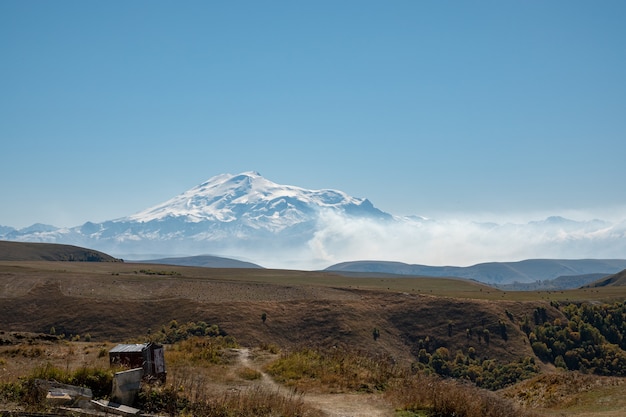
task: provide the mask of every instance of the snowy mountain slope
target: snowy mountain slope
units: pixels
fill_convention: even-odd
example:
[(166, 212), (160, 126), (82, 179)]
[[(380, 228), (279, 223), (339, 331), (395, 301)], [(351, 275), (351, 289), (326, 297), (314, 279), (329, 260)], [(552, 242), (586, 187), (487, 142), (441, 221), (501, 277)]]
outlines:
[(255, 229), (265, 229), (276, 232), (307, 221), (314, 220), (317, 210), (330, 209), (341, 211), (347, 214), (358, 214), (383, 218), (392, 217), (374, 208), (368, 200), (355, 198), (337, 190), (309, 190), (293, 186), (279, 185), (264, 178), (256, 172), (246, 172), (238, 175), (225, 174), (216, 176), (201, 184), (161, 204), (120, 220), (120, 222), (134, 222), (145, 223), (175, 218), (190, 223), (197, 223), (206, 221), (225, 223), (236, 222)]
[(131, 253), (139, 254), (160, 253), (175, 256), (181, 255), (216, 254), (284, 250), (305, 245), (316, 233), (319, 218), (324, 211), (343, 217), (390, 221), (392, 216), (377, 209), (367, 200), (352, 197), (343, 192), (335, 190), (309, 190), (299, 187), (277, 184), (266, 179), (256, 172), (246, 172), (238, 175), (224, 174), (213, 177), (207, 181), (160, 204), (129, 216), (100, 223), (88, 222), (80, 226), (67, 229), (59, 229), (52, 227), (34, 227), (18, 230), (7, 228), (7, 238), (12, 240), (67, 243), (95, 248), (120, 255)]

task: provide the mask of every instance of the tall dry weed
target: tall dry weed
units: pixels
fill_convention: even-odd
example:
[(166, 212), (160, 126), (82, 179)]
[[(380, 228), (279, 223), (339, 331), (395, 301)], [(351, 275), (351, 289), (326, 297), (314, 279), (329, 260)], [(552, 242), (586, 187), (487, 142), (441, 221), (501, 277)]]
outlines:
[(334, 392), (345, 391), (364, 391), (371, 392), (384, 390), (388, 381), (399, 376), (403, 372), (391, 358), (379, 356), (375, 357), (358, 351), (342, 348), (316, 349), (310, 348), (305, 348), (283, 353), (280, 358), (270, 364), (267, 368), (267, 372), (280, 382), (299, 389), (329, 390)]
[(292, 417), (322, 417), (320, 413), (307, 405), (303, 400), (301, 396), (293, 392), (289, 395), (285, 395), (281, 392), (275, 391), (260, 387), (256, 387), (245, 389), (235, 389), (220, 393), (202, 390), (203, 382), (199, 379), (191, 379), (186, 381), (178, 380), (175, 385), (170, 383), (164, 386), (155, 386), (145, 389), (140, 395), (140, 405), (144, 411), (151, 412), (165, 413), (171, 416), (178, 415), (200, 417), (271, 417), (275, 416)]
[(229, 389), (224, 390), (224, 386), (216, 383), (216, 373), (224, 372), (224, 368), (220, 366), (202, 369), (186, 366), (168, 374), (167, 384), (161, 385), (145, 386), (140, 395), (139, 406), (147, 412), (175, 415), (201, 417), (271, 417), (275, 416), (294, 417), (322, 417), (319, 413), (304, 402), (301, 395), (291, 391), (287, 392), (269, 389), (253, 384), (234, 385)]
[(532, 413), (525, 411), (509, 400), (499, 397), (496, 393), (473, 386), (465, 383), (450, 379), (444, 379), (435, 376), (415, 375), (401, 380), (396, 380), (391, 384), (386, 392), (387, 397), (397, 408), (413, 412), (426, 411), (429, 416), (438, 417), (535, 417)]

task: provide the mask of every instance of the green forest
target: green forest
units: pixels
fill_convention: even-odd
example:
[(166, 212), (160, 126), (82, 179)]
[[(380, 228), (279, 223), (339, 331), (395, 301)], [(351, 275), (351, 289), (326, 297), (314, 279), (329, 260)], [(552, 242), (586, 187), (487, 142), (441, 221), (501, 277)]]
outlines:
[(567, 320), (555, 319), (549, 322), (545, 314), (545, 309), (537, 308), (534, 315), (534, 325), (531, 330), (528, 323), (524, 323), (523, 328), (528, 336), (535, 354), (543, 360), (565, 369), (601, 375), (626, 376), (626, 370), (626, 303), (620, 302), (610, 304), (593, 305), (588, 303), (580, 304), (553, 305), (560, 309)]
[[(536, 307), (532, 317), (524, 316), (519, 324), (520, 329), (526, 334), (534, 352), (539, 359), (563, 369), (608, 376), (626, 376), (626, 302), (618, 302), (611, 304), (569, 303), (561, 305), (553, 301), (552, 306), (560, 310), (564, 317), (550, 320), (545, 307)], [(510, 363), (500, 363), (496, 360), (477, 356), (473, 347), (452, 354), (446, 347), (430, 348), (427, 340), (421, 340), (414, 368), (440, 375), (468, 380), (483, 388), (497, 390), (533, 376), (539, 372), (539, 368), (534, 358), (526, 357)], [(500, 320), (500, 337), (507, 340), (506, 325)], [(489, 343), (489, 331), (475, 335)], [(468, 339), (473, 336), (472, 331), (468, 329)]]

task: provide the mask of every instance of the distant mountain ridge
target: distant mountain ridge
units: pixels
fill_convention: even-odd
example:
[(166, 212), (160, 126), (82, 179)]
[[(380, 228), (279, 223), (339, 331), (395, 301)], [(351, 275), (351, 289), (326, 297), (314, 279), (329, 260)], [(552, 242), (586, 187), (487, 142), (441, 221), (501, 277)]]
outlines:
[(453, 277), (471, 279), (490, 284), (517, 283), (530, 283), (538, 281), (553, 280), (562, 276), (573, 276), (589, 274), (602, 274), (609, 275), (626, 269), (626, 260), (620, 259), (590, 259), (568, 260), (542, 259), (531, 259), (515, 262), (494, 262), (478, 264), (466, 267), (450, 266), (431, 266), (381, 261), (361, 261), (345, 262), (333, 265), (324, 270), (329, 271), (383, 273), (414, 276)]
[(144, 263), (151, 263), (168, 265), (187, 266), (213, 268), (233, 268), (256, 269), (263, 269), (262, 266), (249, 262), (242, 261), (234, 259), (220, 257), (208, 255), (198, 255), (200, 256), (181, 257), (165, 258), (146, 260), (139, 260), (133, 262)]
[(518, 282), (502, 284), (494, 284), (495, 287), (504, 291), (551, 291), (573, 289), (580, 288), (600, 280), (606, 277), (607, 273), (593, 273), (589, 274), (560, 276), (554, 279), (548, 280), (537, 281), (530, 283), (520, 283)]

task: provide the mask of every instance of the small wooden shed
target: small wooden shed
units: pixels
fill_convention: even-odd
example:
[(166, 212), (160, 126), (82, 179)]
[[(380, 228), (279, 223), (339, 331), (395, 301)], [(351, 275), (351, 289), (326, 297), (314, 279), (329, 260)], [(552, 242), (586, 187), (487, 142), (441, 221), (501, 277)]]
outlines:
[(150, 342), (142, 344), (120, 344), (116, 346), (109, 351), (110, 366), (122, 366), (130, 369), (143, 368), (144, 374), (144, 378), (153, 379), (158, 379), (165, 382), (166, 376), (166, 371), (163, 346), (155, 343)]

